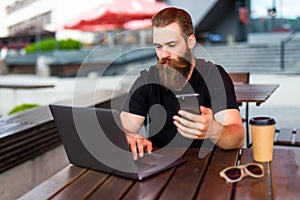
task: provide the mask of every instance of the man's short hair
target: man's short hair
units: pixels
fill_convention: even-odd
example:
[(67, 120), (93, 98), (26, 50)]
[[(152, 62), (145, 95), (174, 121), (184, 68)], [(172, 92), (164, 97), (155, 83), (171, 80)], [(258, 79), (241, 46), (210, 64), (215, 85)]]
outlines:
[(155, 27), (164, 27), (174, 22), (177, 22), (179, 25), (183, 34), (184, 34), (187, 36), (189, 36), (194, 33), (192, 20), (190, 14), (187, 12), (185, 10), (173, 7), (169, 7), (160, 11), (155, 15), (153, 16), (152, 21), (152, 26)]

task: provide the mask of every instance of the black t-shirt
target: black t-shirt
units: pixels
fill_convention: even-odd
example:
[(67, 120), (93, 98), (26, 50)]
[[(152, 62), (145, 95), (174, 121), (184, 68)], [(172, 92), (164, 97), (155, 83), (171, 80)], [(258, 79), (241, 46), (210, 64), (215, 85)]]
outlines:
[[(181, 145), (191, 144), (193, 141), (184, 137), (177, 133), (176, 127), (173, 123), (173, 116), (177, 113), (179, 104), (175, 95), (179, 94), (196, 93), (200, 94), (198, 98), (198, 104), (207, 107), (212, 108), (214, 114), (225, 109), (238, 109), (238, 105), (236, 101), (236, 97), (233, 84), (229, 76), (221, 66), (206, 61), (202, 59), (197, 59), (195, 67), (191, 77), (189, 81), (181, 91), (172, 91), (159, 84), (158, 69), (154, 66), (150, 67), (148, 71), (144, 70), (134, 83), (124, 104), (122, 110), (127, 112), (146, 117), (148, 113), (150, 118), (149, 137), (154, 146), (162, 147), (173, 141), (171, 144), (176, 146)], [(197, 139), (191, 146), (198, 146), (203, 143)]]

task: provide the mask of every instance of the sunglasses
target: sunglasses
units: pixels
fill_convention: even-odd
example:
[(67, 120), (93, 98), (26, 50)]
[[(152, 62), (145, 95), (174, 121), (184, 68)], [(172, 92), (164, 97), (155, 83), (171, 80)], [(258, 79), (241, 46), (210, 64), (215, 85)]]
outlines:
[(251, 163), (244, 165), (234, 166), (228, 167), (224, 169), (219, 173), (221, 177), (225, 178), (226, 182), (231, 182), (231, 183), (239, 181), (244, 177), (246, 176), (250, 176), (256, 178), (260, 178), (264, 176), (264, 173), (263, 166), (257, 163)]

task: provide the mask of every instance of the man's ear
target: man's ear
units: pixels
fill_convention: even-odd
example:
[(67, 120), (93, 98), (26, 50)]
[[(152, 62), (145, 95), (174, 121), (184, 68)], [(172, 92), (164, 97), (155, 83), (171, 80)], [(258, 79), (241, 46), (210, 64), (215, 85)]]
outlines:
[(188, 48), (190, 49), (194, 48), (194, 47), (196, 44), (196, 38), (194, 34), (191, 34), (188, 38)]

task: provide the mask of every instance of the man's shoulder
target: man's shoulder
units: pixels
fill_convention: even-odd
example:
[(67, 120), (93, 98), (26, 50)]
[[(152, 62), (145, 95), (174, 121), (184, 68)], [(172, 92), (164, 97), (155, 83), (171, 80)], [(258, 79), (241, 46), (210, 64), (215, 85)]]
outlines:
[(213, 68), (222, 69), (224, 68), (219, 64), (214, 63), (214, 62), (199, 58), (196, 58), (196, 65), (194, 65), (198, 68), (202, 68), (204, 70), (208, 70)]
[(218, 69), (217, 65), (214, 63), (213, 62), (198, 58), (197, 57), (195, 67), (198, 72), (199, 73), (203, 75), (210, 73), (215, 70)]
[(218, 70), (218, 72), (222, 71), (220, 72), (225, 72), (225, 69), (219, 64), (213, 63), (215, 62), (204, 60), (206, 59), (197, 58), (196, 61), (196, 66), (195, 64), (196, 69), (200, 72), (200, 74), (206, 73), (205, 74), (209, 72), (215, 72), (213, 71), (217, 72)]

